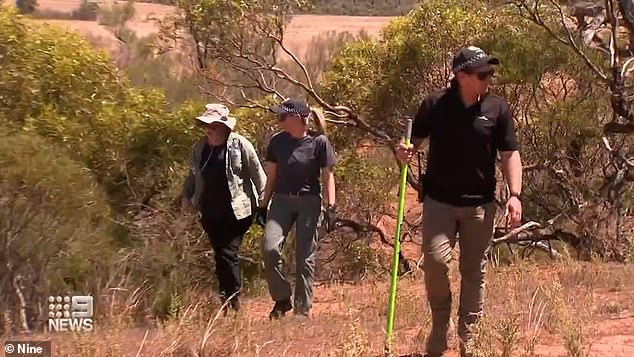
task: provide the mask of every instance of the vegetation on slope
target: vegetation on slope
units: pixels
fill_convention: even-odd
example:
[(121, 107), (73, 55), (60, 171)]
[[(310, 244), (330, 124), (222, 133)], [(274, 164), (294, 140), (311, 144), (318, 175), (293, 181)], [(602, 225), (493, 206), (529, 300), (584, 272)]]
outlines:
[[(205, 94), (229, 101), (239, 119), (239, 130), (251, 138), (261, 152), (276, 123), (264, 109), (275, 94), (302, 96), (329, 111), (330, 131), (342, 164), (337, 168), (340, 214), (360, 224), (323, 237), (320, 243), (336, 254), (319, 257), (338, 264), (323, 265), (322, 278), (358, 281), (375, 271), (384, 272), (386, 255), (373, 244), (381, 234), (389, 242), (391, 232), (380, 224), (391, 219), (397, 169), (389, 150), (402, 132), (404, 118), (412, 114), (423, 96), (447, 82), (450, 54), (465, 44), (477, 44), (501, 57), (503, 63), (494, 89), (508, 96), (515, 116), (526, 169), (525, 216), (549, 230), (534, 231), (565, 242), (579, 257), (626, 261), (632, 260), (632, 241), (626, 214), (632, 207), (631, 187), (622, 183), (627, 162), (603, 147), (601, 126), (613, 118), (605, 84), (580, 56), (510, 8), (491, 8), (479, 1), (427, 1), (405, 16), (394, 19), (378, 39), (350, 34), (317, 39), (305, 67), (280, 49), (287, 17), (296, 1), (285, 0), (221, 1), (198, 2), (182, 0), (179, 5), (183, 15), (165, 21), (169, 28), (186, 31), (203, 44), (195, 54)], [(181, 217), (177, 205), (181, 180), (185, 174), (190, 145), (198, 134), (191, 119), (204, 107), (199, 94), (168, 100), (165, 90), (183, 85), (177, 77), (162, 81), (146, 67), (156, 64), (153, 53), (139, 51), (124, 65), (133, 79), (147, 73), (146, 86), (139, 88), (117, 66), (115, 60), (78, 35), (26, 20), (4, 6), (0, 12), (0, 87), (0, 174), (1, 236), (0, 253), (12, 269), (0, 270), (0, 301), (3, 332), (40, 328), (45, 320), (45, 298), (50, 292), (88, 293), (99, 297), (100, 315), (114, 313), (105, 306), (126, 310), (126, 318), (144, 322), (180, 319), (213, 289), (208, 243), (193, 217)], [(244, 277), (250, 294), (261, 291), (260, 228), (253, 227), (243, 246)], [(581, 51), (604, 72), (610, 65), (600, 53), (584, 47)], [(609, 135), (614, 147), (628, 148), (628, 137)], [(416, 232), (416, 217), (411, 217), (405, 231)], [(179, 32), (163, 31), (161, 40), (169, 42), (171, 35)], [(369, 141), (371, 148), (362, 152), (359, 145)], [(553, 25), (557, 17), (543, 16)], [(407, 237), (419, 241), (417, 233)]]

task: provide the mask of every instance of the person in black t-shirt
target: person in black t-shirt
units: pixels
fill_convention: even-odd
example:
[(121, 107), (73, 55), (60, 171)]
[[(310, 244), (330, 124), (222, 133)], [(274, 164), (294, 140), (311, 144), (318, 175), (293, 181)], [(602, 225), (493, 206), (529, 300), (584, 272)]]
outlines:
[(222, 300), (231, 299), (229, 304), (234, 310), (238, 310), (240, 306), (238, 295), (241, 289), (241, 284), (238, 255), (239, 248), (244, 237), (253, 222), (257, 208), (262, 200), (266, 179), (265, 174), (254, 147), (245, 137), (233, 131), (237, 120), (230, 116), (229, 109), (221, 104), (207, 104), (205, 113), (197, 118), (198, 122), (204, 129), (206, 135), (193, 146), (189, 174), (183, 186), (182, 199), (182, 211), (198, 210), (200, 214), (200, 222), (210, 241), (214, 251), (217, 277)]
[[(282, 246), (293, 224), (296, 226), (295, 244), (297, 267), (297, 274), (294, 298), (294, 312), (296, 316), (307, 317), (312, 304), (313, 284), (318, 221), (320, 217), (322, 204), (321, 191), (323, 185), (327, 207), (325, 218), (327, 232), (333, 231), (336, 221), (335, 198), (335, 181), (333, 171), (336, 161), (335, 154), (325, 133), (325, 122), (322, 114), (300, 101), (288, 100), (271, 108), (273, 112), (277, 114), (282, 131), (272, 137), (266, 151), (266, 164), (265, 169), (268, 179), (265, 189), (263, 205), (259, 211), (260, 221), (266, 221), (264, 243), (264, 253), (266, 276), (270, 294), (275, 303), (269, 318), (279, 318), (292, 309), (291, 296), (291, 285), (281, 272), (282, 267), (281, 254)], [(308, 131), (308, 124), (312, 117), (322, 133), (312, 133)], [(269, 200), (270, 206), (267, 212)]]
[(428, 300), (432, 311), (432, 329), (427, 342), (428, 356), (441, 356), (447, 348), (447, 337), (451, 307), (451, 294), (447, 272), (457, 234), (460, 248), (459, 268), (461, 276), (461, 287), (458, 330), (461, 341), (461, 355), (466, 356), (465, 346), (470, 336), (469, 328), (481, 314), (484, 300), (484, 278), (488, 252), (491, 246), (496, 211), (495, 196), (495, 165), (498, 152), (501, 156), (502, 170), (510, 191), (510, 197), (506, 204), (506, 212), (510, 225), (520, 225), (522, 208), (520, 197), (522, 182), (522, 167), (511, 114), (505, 99), (487, 92), (494, 70), (491, 66), (499, 64), (499, 60), (488, 56), (482, 49), (472, 46), (456, 52), (452, 64), (454, 77), (449, 88), (433, 93), (424, 99), (414, 120), (412, 131), (412, 147), (406, 147), (401, 142), (396, 148), (398, 160), (409, 160), (425, 138), (429, 138), (429, 152), (426, 171), (421, 181), (424, 201), (423, 238), (422, 252), (424, 256), (423, 267)]

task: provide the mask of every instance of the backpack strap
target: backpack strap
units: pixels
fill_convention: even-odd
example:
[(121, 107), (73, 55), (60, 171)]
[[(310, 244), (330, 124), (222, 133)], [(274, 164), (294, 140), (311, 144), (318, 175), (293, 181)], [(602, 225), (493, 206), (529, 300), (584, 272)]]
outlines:
[(234, 134), (231, 140), (231, 146), (236, 146), (240, 149), (241, 161), (240, 159), (241, 164), (240, 168), (241, 174), (244, 174), (245, 164), (244, 160), (247, 156), (244, 149), (241, 138), (238, 136)]
[(424, 200), (424, 185), (423, 187), (424, 174), (422, 168), (422, 155), (420, 151), (417, 152), (418, 172), (418, 198), (419, 202), (423, 202)]

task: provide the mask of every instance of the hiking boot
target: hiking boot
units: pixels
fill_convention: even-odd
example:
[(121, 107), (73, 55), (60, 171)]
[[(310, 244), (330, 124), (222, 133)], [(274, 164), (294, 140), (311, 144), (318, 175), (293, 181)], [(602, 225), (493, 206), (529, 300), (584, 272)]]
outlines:
[(295, 311), (294, 314), (294, 320), (296, 320), (302, 322), (309, 320), (309, 313), (307, 312), (301, 312)]
[(230, 303), (230, 307), (235, 311), (239, 311), (241, 306), (240, 301), (238, 297), (236, 297), (232, 299)]
[(220, 297), (220, 302), (223, 307), (223, 312), (224, 316), (227, 316), (228, 310), (230, 309), (236, 312), (240, 310), (240, 306), (241, 306), (239, 298), (236, 294), (225, 306), (226, 300), (222, 294)]
[(272, 310), (269, 315), (270, 319), (278, 319), (284, 316), (286, 312), (292, 310), (292, 305), (290, 301), (291, 300), (283, 300), (281, 301), (276, 301), (274, 306)]
[(468, 351), (465, 343), (461, 340), (459, 344), (460, 350), (460, 357), (471, 357), (474, 355), (469, 351)]

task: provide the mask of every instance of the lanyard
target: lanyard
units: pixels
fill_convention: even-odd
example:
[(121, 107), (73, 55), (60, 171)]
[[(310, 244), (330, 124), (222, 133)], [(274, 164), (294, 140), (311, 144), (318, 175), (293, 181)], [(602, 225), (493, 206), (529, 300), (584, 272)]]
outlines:
[(215, 147), (210, 146), (209, 145), (210, 151), (209, 155), (208, 155), (206, 160), (200, 170), (203, 171), (209, 162), (211, 158), (215, 153), (216, 148), (218, 148), (219, 147)]

